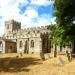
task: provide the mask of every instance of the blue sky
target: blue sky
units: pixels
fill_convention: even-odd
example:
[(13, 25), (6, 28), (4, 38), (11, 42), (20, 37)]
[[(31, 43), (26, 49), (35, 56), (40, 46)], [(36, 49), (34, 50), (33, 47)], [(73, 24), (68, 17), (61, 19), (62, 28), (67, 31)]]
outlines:
[(15, 19), (13, 20), (20, 21), (21, 22), (22, 28), (32, 27), (36, 26), (35, 27), (39, 26), (43, 26), (48, 25), (52, 23), (55, 23), (55, 17), (53, 15), (53, 1), (49, 0), (0, 0), (0, 35), (4, 34), (4, 22), (8, 20)]

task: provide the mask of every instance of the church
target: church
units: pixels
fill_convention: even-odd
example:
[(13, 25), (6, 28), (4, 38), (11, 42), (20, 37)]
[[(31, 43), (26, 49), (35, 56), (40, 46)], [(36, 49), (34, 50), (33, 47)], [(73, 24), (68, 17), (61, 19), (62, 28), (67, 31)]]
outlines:
[(50, 32), (49, 26), (45, 26), (37, 27), (29, 28), (21, 29), (21, 23), (13, 20), (8, 20), (10, 21), (5, 21), (5, 32), (2, 38), (0, 38), (0, 53), (21, 53), (19, 52), (26, 53), (41, 53), (39, 52), (49, 53), (51, 50), (51, 44), (49, 36), (49, 32)]

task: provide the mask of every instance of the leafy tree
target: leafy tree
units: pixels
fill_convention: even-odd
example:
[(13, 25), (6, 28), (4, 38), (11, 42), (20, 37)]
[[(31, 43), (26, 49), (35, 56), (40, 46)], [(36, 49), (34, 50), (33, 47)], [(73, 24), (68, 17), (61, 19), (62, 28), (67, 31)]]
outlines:
[(58, 56), (57, 55), (57, 45), (61, 45), (63, 41), (62, 38), (62, 34), (64, 31), (62, 28), (57, 25), (53, 25), (51, 28), (51, 30), (50, 34), (52, 38), (52, 43), (55, 44), (54, 57)]
[[(62, 35), (61, 39), (62, 38), (64, 42), (70, 43), (71, 42), (75, 44), (75, 23), (74, 25), (75, 17), (75, 0), (55, 0), (54, 3), (54, 14), (56, 17), (56, 21), (59, 28), (62, 28), (63, 32)], [(60, 31), (60, 33), (61, 33), (61, 32)]]

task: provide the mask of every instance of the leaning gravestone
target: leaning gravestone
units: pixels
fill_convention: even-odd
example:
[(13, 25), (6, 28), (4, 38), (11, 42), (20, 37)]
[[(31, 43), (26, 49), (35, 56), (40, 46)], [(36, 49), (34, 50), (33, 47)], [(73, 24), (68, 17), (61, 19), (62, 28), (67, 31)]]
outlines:
[(42, 52), (40, 52), (40, 57), (44, 62), (45, 58), (44, 53)]
[(58, 60), (61, 66), (62, 64), (63, 66), (64, 62), (61, 57), (58, 57)]

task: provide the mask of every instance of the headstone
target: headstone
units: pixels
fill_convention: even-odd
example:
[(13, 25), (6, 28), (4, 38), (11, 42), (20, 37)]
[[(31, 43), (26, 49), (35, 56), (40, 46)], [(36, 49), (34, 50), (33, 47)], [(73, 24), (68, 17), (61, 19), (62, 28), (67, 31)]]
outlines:
[(67, 50), (66, 52), (68, 60), (69, 61), (71, 61), (71, 53)]
[(64, 63), (64, 62), (60, 56), (58, 59), (60, 64), (63, 65)]
[(43, 60), (45, 60), (45, 57), (43, 52), (40, 52), (40, 58)]
[(47, 53), (49, 60), (51, 58), (49, 53), (48, 55)]

